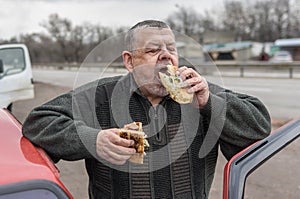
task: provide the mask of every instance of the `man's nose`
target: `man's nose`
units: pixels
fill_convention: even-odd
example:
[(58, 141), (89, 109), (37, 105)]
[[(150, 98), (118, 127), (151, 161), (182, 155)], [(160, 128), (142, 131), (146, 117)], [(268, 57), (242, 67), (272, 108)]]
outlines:
[(171, 58), (171, 53), (167, 50), (169, 49), (163, 48), (161, 50), (160, 56), (159, 54), (159, 59), (162, 60), (170, 60)]

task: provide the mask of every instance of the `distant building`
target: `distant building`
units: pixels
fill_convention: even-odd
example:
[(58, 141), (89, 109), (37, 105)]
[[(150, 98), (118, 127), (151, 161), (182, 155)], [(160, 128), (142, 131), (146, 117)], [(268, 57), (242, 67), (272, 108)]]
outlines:
[(264, 44), (263, 43), (248, 41), (242, 41), (240, 42), (219, 43), (207, 44), (203, 45), (203, 47), (208, 53), (213, 60), (234, 60), (239, 61), (252, 60), (258, 60), (264, 48)]
[(277, 49), (279, 50), (285, 50), (290, 52), (293, 57), (293, 60), (298, 61), (300, 61), (300, 38), (293, 38), (289, 39), (279, 39), (275, 41), (275, 46), (280, 48)]
[[(209, 55), (206, 49), (205, 50), (206, 43), (216, 43), (233, 42), (234, 38), (232, 32), (222, 31), (206, 31), (202, 34), (197, 34), (189, 36), (188, 36), (181, 34), (175, 34), (177, 43), (177, 49), (178, 49), (180, 65), (198, 65), (205, 61), (210, 61), (211, 59), (209, 58), (210, 54)], [(243, 55), (238, 55), (239, 58)]]

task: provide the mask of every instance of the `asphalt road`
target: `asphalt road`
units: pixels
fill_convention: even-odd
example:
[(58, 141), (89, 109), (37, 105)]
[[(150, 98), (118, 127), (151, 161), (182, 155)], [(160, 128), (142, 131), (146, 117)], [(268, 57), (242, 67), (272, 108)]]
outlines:
[[(300, 171), (298, 168), (300, 161), (299, 157), (300, 143), (299, 139), (278, 155), (277, 155), (252, 174), (247, 182), (245, 198), (255, 198), (276, 199), (288, 198), (295, 199), (300, 197)], [(299, 95), (299, 80), (293, 80), (289, 81), (280, 79), (269, 82), (262, 79), (253, 79), (250, 82), (256, 82), (256, 87), (250, 87), (248, 81), (238, 78), (235, 78), (224, 81), (224, 85), (231, 84), (235, 85), (236, 90), (260, 94), (271, 93), (271, 95), (266, 97), (260, 97), (265, 103), (265, 99), (268, 103), (272, 117), (276, 116), (277, 125), (279, 125), (292, 118), (297, 117), (300, 107), (292, 99), (292, 103), (288, 103), (290, 99), (286, 95)], [(35, 99), (15, 103), (13, 107), (13, 112), (18, 119), (23, 122), (26, 116), (33, 107), (37, 106), (61, 93), (66, 92), (72, 88), (74, 84), (74, 79), (67, 79), (66, 76), (76, 78), (73, 73), (69, 73), (60, 71), (61, 75), (52, 76), (50, 72), (40, 72), (34, 71), (34, 80), (42, 80), (49, 83), (35, 83)], [(76, 199), (83, 199), (87, 198), (87, 178), (83, 161), (70, 162), (64, 161), (60, 161), (57, 165), (61, 172), (61, 179)], [(215, 178), (213, 184), (210, 195), (210, 199), (217, 199), (222, 198), (222, 184), (223, 168), (226, 162), (223, 156), (219, 155)], [(283, 93), (273, 93), (275, 88), (283, 89)], [(56, 78), (55, 80), (47, 80), (42, 74)], [(277, 115), (277, 110), (279, 114), (281, 109), (287, 112), (293, 112), (288, 114), (283, 114)], [(298, 90), (292, 91), (288, 85), (295, 85)], [(274, 112), (273, 108), (280, 105), (281, 107)], [(64, 81), (70, 83), (61, 83), (65, 74)], [(270, 88), (263, 87), (266, 85), (272, 86)], [(273, 85), (275, 81), (280, 85)], [(284, 104), (288, 107), (284, 110)], [(283, 103), (282, 100), (289, 100)], [(278, 127), (274, 125), (274, 130)], [(277, 99), (274, 103), (273, 98)], [(90, 75), (84, 74), (88, 77)], [(63, 88), (61, 85), (65, 85)]]
[[(257, 78), (251, 77), (243, 78), (223, 76), (218, 77), (214, 76), (206, 76), (206, 79), (211, 82), (239, 92), (250, 94), (255, 96), (262, 100), (268, 108), (273, 119), (288, 120), (300, 116), (300, 105), (299, 101), (300, 97), (300, 78), (295, 79), (264, 77)], [(58, 71), (54, 70), (36, 69), (33, 72), (35, 80), (40, 82), (49, 83), (55, 85), (75, 88), (87, 82), (98, 79), (100, 77), (124, 74), (126, 70), (118, 70), (117, 73), (112, 70), (100, 71), (72, 71), (60, 70)]]

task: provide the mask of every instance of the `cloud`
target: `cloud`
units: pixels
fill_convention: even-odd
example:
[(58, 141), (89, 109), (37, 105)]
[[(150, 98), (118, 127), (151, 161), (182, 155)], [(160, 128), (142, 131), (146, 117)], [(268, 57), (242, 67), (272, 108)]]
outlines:
[[(81, 24), (87, 22), (95, 24), (99, 24), (112, 27), (131, 26), (139, 21), (147, 19), (155, 19), (162, 20), (166, 19), (168, 15), (176, 10), (175, 4), (182, 5), (182, 1), (176, 0), (104, 0), (25, 0), (0, 0), (1, 7), (0, 12), (0, 38), (9, 38), (24, 33), (40, 32), (45, 30), (39, 25), (42, 21), (47, 21), (50, 14), (55, 13), (59, 14), (59, 16), (70, 19), (75, 24)], [(213, 1), (199, 0), (185, 0), (184, 6), (193, 7), (198, 11), (211, 7)], [(215, 0), (214, 3), (221, 2), (224, 0)]]

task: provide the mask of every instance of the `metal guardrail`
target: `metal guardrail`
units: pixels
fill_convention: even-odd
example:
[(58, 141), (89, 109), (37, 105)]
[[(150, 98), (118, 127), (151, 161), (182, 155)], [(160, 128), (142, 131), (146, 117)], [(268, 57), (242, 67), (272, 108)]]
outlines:
[(211, 70), (213, 65), (214, 66), (215, 66), (221, 74), (221, 75), (228, 76), (226, 75), (244, 77), (255, 76), (259, 75), (257, 76), (265, 77), (272, 76), (272, 73), (275, 78), (277, 73), (277, 77), (296, 78), (300, 77), (300, 62), (279, 63), (275, 63), (262, 61), (240, 62), (226, 62), (222, 61), (224, 62), (218, 62), (205, 64), (201, 65), (202, 71), (202, 73), (208, 75), (212, 73)]
[[(293, 78), (300, 78), (300, 61), (287, 63), (277, 63), (257, 61), (245, 62), (241, 62), (219, 61), (217, 62), (207, 62), (199, 64), (201, 67), (197, 67), (198, 71), (203, 75), (222, 76), (227, 76), (250, 77), (270, 77)], [(34, 64), (33, 68), (47, 69), (58, 70), (66, 70), (75, 71), (79, 70), (86, 71), (101, 71), (109, 69), (115, 72), (123, 71), (125, 67), (120, 63), (115, 63), (111, 64), (107, 63), (85, 63), (84, 65), (79, 63), (71, 63), (73, 64), (65, 63), (49, 63), (45, 64)]]

